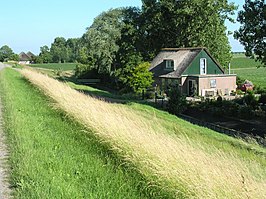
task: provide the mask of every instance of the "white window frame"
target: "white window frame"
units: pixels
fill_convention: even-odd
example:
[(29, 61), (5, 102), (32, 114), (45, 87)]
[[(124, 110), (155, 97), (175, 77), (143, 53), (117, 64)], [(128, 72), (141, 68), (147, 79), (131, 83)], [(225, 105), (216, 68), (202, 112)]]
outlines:
[(170, 69), (174, 70), (174, 60), (165, 60), (166, 62), (166, 69)]
[(207, 73), (207, 59), (205, 58), (201, 58), (200, 61), (200, 75), (206, 75)]
[(211, 79), (210, 82), (210, 88), (216, 88), (217, 87), (217, 83), (216, 79)]

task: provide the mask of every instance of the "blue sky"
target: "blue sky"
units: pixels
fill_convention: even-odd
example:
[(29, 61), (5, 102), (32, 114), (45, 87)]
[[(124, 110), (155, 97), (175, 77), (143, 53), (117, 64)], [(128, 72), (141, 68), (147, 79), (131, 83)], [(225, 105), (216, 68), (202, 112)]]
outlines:
[[(68, 38), (80, 37), (86, 31), (86, 27), (90, 26), (97, 15), (106, 10), (113, 8), (128, 6), (141, 6), (141, 0), (97, 0), (95, 1), (83, 0), (9, 0), (5, 0), (1, 2), (0, 19), (1, 28), (0, 29), (0, 46), (7, 45), (13, 49), (15, 53), (19, 53), (22, 51), (31, 51), (36, 54), (38, 53), (41, 46), (46, 45), (50, 46), (56, 36), (61, 36)], [(243, 51), (243, 47), (235, 40), (231, 36), (229, 38), (233, 51)], [(239, 28), (239, 24), (226, 23), (229, 30), (233, 31)], [(230, 2), (234, 2), (242, 8), (244, 0), (234, 0), (236, 1), (229, 0)]]

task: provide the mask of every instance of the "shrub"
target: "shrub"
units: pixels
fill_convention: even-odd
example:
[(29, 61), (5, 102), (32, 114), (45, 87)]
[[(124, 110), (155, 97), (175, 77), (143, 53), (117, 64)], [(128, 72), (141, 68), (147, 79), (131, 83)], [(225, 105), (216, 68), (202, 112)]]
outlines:
[(236, 78), (236, 83), (239, 89), (242, 85), (242, 83), (243, 85), (245, 80), (241, 78), (238, 76)]
[(76, 77), (81, 78), (98, 78), (99, 76), (96, 69), (91, 67), (92, 66), (81, 64), (77, 64), (75, 70), (74, 68), (75, 75)]
[(182, 96), (177, 87), (175, 86), (171, 86), (173, 87), (170, 87), (168, 95), (169, 98), (167, 106), (167, 110), (171, 113), (174, 114), (178, 114), (184, 112), (187, 108), (187, 102), (185, 96)]
[(131, 72), (130, 76), (128, 76), (128, 83), (130, 87), (135, 93), (139, 93), (146, 92), (147, 88), (149, 88), (153, 82), (153, 76), (151, 72), (149, 72), (150, 63), (146, 62), (143, 62), (134, 68)]
[(266, 104), (266, 93), (262, 93), (258, 101), (259, 103)]
[(254, 93), (249, 91), (248, 94), (246, 94), (243, 98), (243, 100), (244, 104), (245, 104), (254, 108), (258, 105), (258, 103), (254, 94), (252, 94)]
[(254, 90), (255, 93), (257, 94), (261, 94), (266, 93), (266, 88), (259, 86), (255, 85)]
[(243, 95), (244, 93), (242, 90), (238, 89), (236, 91), (237, 96), (238, 95)]
[(240, 118), (249, 119), (253, 118), (254, 116), (254, 112), (252, 107), (248, 106), (241, 106), (239, 109), (238, 114)]

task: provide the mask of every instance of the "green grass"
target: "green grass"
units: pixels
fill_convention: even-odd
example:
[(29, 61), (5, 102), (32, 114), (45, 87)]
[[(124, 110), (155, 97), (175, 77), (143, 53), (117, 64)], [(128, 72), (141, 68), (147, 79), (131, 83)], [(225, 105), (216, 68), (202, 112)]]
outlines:
[(247, 197), (254, 198), (265, 198), (265, 183), (266, 153), (265, 149), (255, 144), (249, 143), (224, 135), (219, 134), (214, 131), (191, 124), (165, 112), (157, 110), (149, 106), (135, 103), (123, 105), (119, 104), (110, 104), (84, 96), (66, 87), (59, 82), (33, 72), (24, 70), (23, 74), (33, 83), (54, 99), (60, 107), (88, 127), (95, 129), (95, 133), (112, 146), (140, 169), (151, 182), (159, 182), (159, 185), (177, 196), (193, 196), (201, 198), (215, 198), (215, 193), (218, 198), (243, 198)]
[(121, 95), (107, 91), (95, 88), (90, 86), (77, 84), (73, 82), (67, 82), (69, 81), (65, 82), (72, 88), (79, 91), (89, 94), (93, 96), (96, 96), (105, 98), (110, 99), (110, 100), (115, 99), (118, 101), (137, 101), (138, 97), (137, 95), (131, 94), (121, 94)]
[[(11, 152), (11, 156), (10, 161), (12, 169), (12, 186), (15, 187), (15, 196), (18, 198), (146, 198), (138, 188), (138, 182), (142, 179), (133, 172), (126, 173), (125, 168), (120, 166), (112, 160), (115, 155), (109, 154), (107, 150), (96, 141), (95, 138), (88, 135), (93, 132), (86, 132), (83, 127), (66, 117), (64, 113), (51, 109), (49, 100), (20, 76), (17, 72), (7, 69), (1, 74), (0, 83), (2, 94), (4, 88), (5, 94), (4, 100), (6, 107), (6, 121)], [(139, 118), (146, 121), (146, 125), (152, 128), (162, 130), (162, 134), (170, 134), (183, 137), (185, 136), (184, 142), (189, 141), (192, 146), (204, 151), (211, 155), (220, 151), (225, 154), (233, 154), (234, 160), (244, 162), (252, 172), (253, 165), (258, 169), (266, 168), (265, 153), (265, 149), (255, 144), (248, 144), (240, 140), (234, 138), (219, 134), (211, 130), (193, 125), (165, 112), (155, 109), (149, 106), (135, 103), (130, 103), (125, 105), (117, 105), (136, 113)], [(206, 165), (206, 172), (210, 167), (211, 163)], [(149, 195), (148, 198), (155, 198), (155, 195)], [(265, 177), (265, 171), (259, 175)], [(75, 102), (75, 98), (71, 98), (71, 102)], [(254, 170), (254, 178), (258, 173)], [(258, 181), (266, 178), (258, 177)], [(186, 150), (183, 155), (186, 156)]]
[(246, 56), (244, 52), (241, 52), (237, 53), (233, 53), (233, 58), (246, 57)]
[(243, 54), (236, 54), (235, 56), (234, 54), (231, 64), (231, 72), (237, 74), (240, 78), (245, 80), (246, 79), (252, 81), (255, 85), (259, 86), (264, 87), (266, 88), (266, 67), (264, 67), (258, 62), (257, 62), (253, 59), (248, 58)]
[(252, 59), (245, 57), (234, 57), (231, 62), (231, 69), (242, 68), (255, 68), (259, 66), (262, 66), (262, 64), (258, 62), (257, 62), (253, 59)]
[[(196, 125), (192, 125), (184, 120), (180, 119), (175, 116), (164, 111), (159, 110), (149, 105), (143, 104), (127, 101), (126, 105), (120, 105), (122, 106), (126, 106), (134, 111), (137, 111), (139, 115), (143, 116), (145, 118), (149, 119), (152, 115), (159, 120), (160, 125), (162, 125), (168, 130), (164, 133), (173, 134), (175, 131), (175, 129), (179, 129), (179, 132), (185, 132), (187, 136), (188, 136), (192, 139), (196, 139), (200, 142), (204, 143), (204, 145), (208, 145), (211, 141), (215, 146), (221, 147), (226, 151), (230, 152), (230, 150), (234, 150), (238, 151), (240, 156), (244, 152), (242, 148), (247, 148), (247, 150), (252, 150), (252, 148), (257, 150), (261, 152), (266, 155), (266, 151), (262, 148), (256, 145), (245, 146), (242, 141), (216, 132), (208, 129), (200, 127)], [(80, 85), (75, 84), (71, 82), (66, 82), (69, 86), (77, 90), (86, 91), (91, 94), (101, 97), (109, 97), (114, 98), (118, 95), (114, 95), (108, 92), (88, 86)], [(156, 128), (158, 127), (155, 124), (152, 125)], [(259, 158), (256, 160), (261, 161), (261, 159)], [(263, 161), (265, 165), (266, 167), (266, 162)], [(151, 123), (155, 122), (151, 120)]]
[(46, 64), (32, 64), (28, 66), (33, 67), (42, 68), (46, 69), (59, 70), (65, 71), (70, 70), (74, 70), (77, 64), (75, 63), (50, 63)]
[(266, 88), (266, 67), (262, 67), (258, 68), (244, 68), (232, 69), (232, 72), (238, 75), (240, 78), (245, 80), (246, 79), (251, 81), (256, 85)]
[(50, 107), (51, 101), (30, 84), (17, 72), (10, 69), (6, 69), (0, 73), (0, 91), (5, 107), (5, 125), (10, 151), (9, 161), (11, 170), (11, 184), (13, 191), (14, 198), (103, 198), (145, 198), (145, 195), (139, 189), (142, 180), (138, 175), (133, 172), (126, 173), (124, 167), (118, 165), (119, 160), (113, 160), (115, 156), (111, 154), (102, 145), (98, 143), (94, 137), (90, 137), (83, 127), (66, 116), (61, 112)]

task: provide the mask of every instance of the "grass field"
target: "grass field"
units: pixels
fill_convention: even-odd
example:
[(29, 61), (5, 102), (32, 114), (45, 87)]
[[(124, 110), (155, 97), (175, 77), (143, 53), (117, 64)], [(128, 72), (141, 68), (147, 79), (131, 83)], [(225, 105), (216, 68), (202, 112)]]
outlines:
[(237, 74), (240, 78), (245, 80), (246, 79), (252, 81), (255, 85), (259, 86), (264, 87), (266, 88), (266, 67), (264, 67), (258, 62), (257, 62), (253, 59), (248, 58), (243, 54), (236, 54), (235, 56), (234, 54), (231, 64), (231, 72)]
[(46, 69), (59, 70), (65, 71), (70, 70), (74, 70), (77, 64), (75, 63), (50, 63), (46, 64), (32, 64), (28, 66), (33, 67), (42, 68)]
[(261, 67), (259, 68), (244, 68), (232, 69), (233, 73), (235, 73), (241, 78), (245, 80), (246, 79), (250, 80), (251, 81), (256, 85), (258, 85), (262, 87), (266, 88), (266, 67)]
[(255, 144), (249, 144), (239, 140), (223, 135), (217, 133), (208, 129), (196, 126), (163, 112), (148, 106), (133, 103), (125, 105), (115, 104), (110, 104), (90, 97), (78, 92), (59, 82), (48, 77), (29, 70), (23, 70), (22, 73), (31, 82), (42, 90), (55, 101), (56, 105), (85, 126), (96, 136), (109, 146), (117, 154), (132, 165), (150, 182), (149, 186), (159, 187), (167, 192), (174, 198), (266, 198), (266, 187), (266, 150)]
[(261, 63), (257, 62), (253, 59), (252, 59), (245, 57), (233, 57), (232, 61), (231, 62), (231, 67), (232, 69), (239, 68), (255, 68), (259, 66), (259, 67), (263, 65)]
[(18, 72), (10, 69), (6, 69), (0, 73), (0, 95), (3, 99), (5, 107), (5, 127), (7, 134), (10, 151), (11, 184), (14, 198), (24, 199), (33, 198), (142, 198), (146, 198), (157, 197), (149, 195), (145, 187), (141, 190), (140, 184), (142, 180), (138, 175), (133, 172), (126, 172), (123, 166), (121, 166), (118, 159), (92, 136), (92, 132), (67, 117), (61, 112), (51, 107), (52, 101), (42, 94), (25, 80), (21, 76)]

